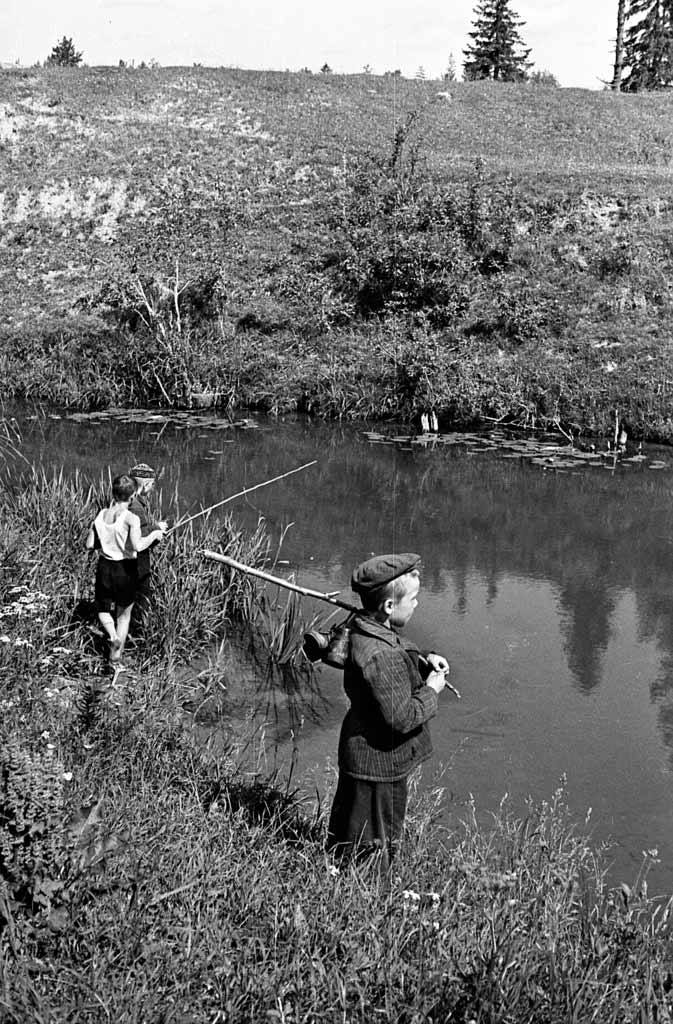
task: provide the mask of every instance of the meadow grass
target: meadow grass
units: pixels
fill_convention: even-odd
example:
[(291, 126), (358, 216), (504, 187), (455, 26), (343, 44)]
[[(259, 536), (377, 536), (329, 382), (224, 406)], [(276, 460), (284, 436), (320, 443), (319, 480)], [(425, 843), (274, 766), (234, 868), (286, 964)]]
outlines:
[(88, 628), (70, 623), (71, 602), (92, 570), (81, 550), (86, 527), (105, 492), (104, 481), (30, 472), (0, 488), (0, 1017), (12, 1024), (51, 1024), (72, 1021), (291, 1022), (544, 1022), (668, 1021), (673, 1013), (670, 900), (647, 896), (647, 872), (657, 853), (650, 850), (632, 885), (607, 886), (601, 853), (566, 810), (564, 787), (517, 819), (504, 801), (489, 827), (478, 823), (477, 808), (440, 825), (442, 786), (413, 794), (404, 842), (389, 875), (374, 861), (340, 864), (324, 852), (324, 807), (298, 798), (290, 783), (269, 775), (243, 755), (240, 730), (221, 746), (199, 742), (185, 711), (186, 687), (175, 665), (208, 649), (238, 618), (254, 635), (262, 603), (262, 635), (255, 638), (283, 665), (301, 628), (296, 608), (258, 593), (252, 585), (207, 566), (211, 579), (192, 580), (194, 548), (220, 542), (240, 559), (264, 563), (270, 551), (261, 527), (247, 536), (230, 520), (190, 528), (157, 558), (158, 617), (138, 671), (125, 683), (104, 678)]
[(416, 418), (431, 407), (444, 427), (497, 418), (525, 425), (558, 423), (575, 434), (607, 431), (616, 409), (633, 437), (670, 441), (671, 249), (671, 98), (481, 82), (444, 85), (389, 76), (336, 76), (216, 69), (91, 68), (3, 71), (0, 80), (0, 219), (7, 270), (0, 279), (4, 313), (0, 357), (0, 393), (68, 406), (190, 405), (198, 394), (214, 395), (221, 407), (248, 406), (279, 412), (294, 408), (325, 416)]

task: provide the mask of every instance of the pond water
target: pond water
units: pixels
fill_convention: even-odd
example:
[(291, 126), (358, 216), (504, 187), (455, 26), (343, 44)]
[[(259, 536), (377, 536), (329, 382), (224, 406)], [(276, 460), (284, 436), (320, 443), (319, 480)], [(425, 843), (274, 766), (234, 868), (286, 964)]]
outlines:
[[(458, 813), (472, 793), (481, 814), (495, 809), (506, 792), (516, 812), (524, 810), (526, 796), (548, 800), (564, 775), (571, 809), (581, 821), (591, 807), (590, 829), (597, 840), (611, 839), (611, 879), (632, 883), (645, 849), (657, 848), (661, 859), (650, 874), (650, 891), (673, 891), (673, 553), (672, 515), (673, 451), (649, 449), (645, 460), (552, 472), (527, 460), (463, 445), (388, 445), (371, 443), (361, 427), (327, 425), (304, 419), (256, 420), (256, 429), (207, 430), (196, 425), (79, 421), (41, 416), (21, 419), (25, 452), (32, 461), (98, 475), (102, 468), (122, 473), (132, 461), (146, 461), (161, 469), (164, 495), (178, 487), (184, 511), (195, 511), (241, 489), (317, 458), (315, 466), (229, 505), (247, 525), (263, 515), (276, 535), (286, 528), (280, 571), (306, 586), (338, 591), (351, 601), (348, 583), (352, 566), (376, 551), (416, 551), (423, 557), (420, 605), (406, 632), (421, 646), (447, 654), (461, 701), (445, 691), (432, 730), (435, 754), (424, 770), (423, 785), (434, 784), (441, 765), (450, 814)], [(308, 702), (301, 722), (273, 715), (266, 730), (267, 762), (284, 770), (293, 762), (293, 781), (310, 792), (333, 781), (339, 725), (346, 706), (337, 672), (322, 668), (317, 684), (319, 701)]]

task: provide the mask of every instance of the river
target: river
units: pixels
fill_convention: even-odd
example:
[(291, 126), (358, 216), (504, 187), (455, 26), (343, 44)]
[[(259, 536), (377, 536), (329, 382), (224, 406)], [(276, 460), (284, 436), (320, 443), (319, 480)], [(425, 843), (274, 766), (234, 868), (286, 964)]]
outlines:
[[(582, 822), (590, 810), (589, 829), (597, 842), (610, 840), (610, 879), (633, 883), (645, 849), (657, 848), (659, 860), (650, 874), (650, 891), (673, 891), (673, 562), (671, 494), (673, 451), (649, 448), (642, 462), (556, 471), (495, 451), (478, 451), (466, 445), (389, 445), (370, 442), (361, 426), (329, 425), (303, 418), (255, 419), (255, 429), (207, 430), (196, 425), (81, 421), (41, 414), (20, 416), (25, 454), (34, 462), (97, 476), (101, 470), (124, 471), (133, 461), (146, 461), (159, 468), (164, 496), (178, 488), (183, 509), (191, 511), (315, 458), (317, 465), (230, 505), (246, 525), (263, 515), (276, 536), (285, 529), (281, 571), (307, 586), (339, 591), (350, 601), (348, 582), (353, 565), (377, 551), (416, 551), (423, 557), (420, 605), (406, 632), (421, 646), (446, 653), (461, 700), (445, 692), (432, 727), (435, 754), (424, 770), (423, 785), (445, 785), (449, 815), (458, 815), (472, 794), (481, 814), (487, 815), (507, 793), (517, 814), (524, 811), (526, 798), (547, 800), (565, 776), (570, 810)], [(337, 672), (320, 670), (320, 699), (297, 726), (273, 717), (266, 732), (269, 764), (284, 771), (293, 760), (293, 781), (311, 792), (333, 777), (339, 724), (346, 706)]]

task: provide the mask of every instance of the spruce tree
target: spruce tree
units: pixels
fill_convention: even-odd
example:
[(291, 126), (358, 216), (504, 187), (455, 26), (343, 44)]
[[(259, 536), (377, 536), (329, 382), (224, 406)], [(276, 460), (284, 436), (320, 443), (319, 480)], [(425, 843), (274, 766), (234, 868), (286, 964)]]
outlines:
[(627, 28), (624, 45), (624, 65), (629, 71), (622, 83), (622, 89), (628, 91), (655, 90), (669, 87), (673, 82), (673, 0), (630, 0), (626, 22), (633, 22)]
[(476, 6), (472, 32), (468, 33), (472, 41), (464, 52), (464, 76), (466, 80), (489, 79), (504, 81), (518, 81), (526, 79), (532, 63), (527, 60), (531, 49), (525, 48), (518, 30), (525, 23), (511, 10), (509, 0), (483, 0)]

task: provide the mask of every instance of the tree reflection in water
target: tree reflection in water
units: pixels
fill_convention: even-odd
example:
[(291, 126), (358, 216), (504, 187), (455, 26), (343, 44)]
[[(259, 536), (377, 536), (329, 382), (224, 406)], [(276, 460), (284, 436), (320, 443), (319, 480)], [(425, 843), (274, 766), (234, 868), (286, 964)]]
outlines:
[[(361, 427), (330, 425), (308, 420), (260, 421), (260, 429), (211, 435), (185, 430), (138, 424), (79, 425), (64, 419), (22, 422), (25, 454), (48, 465), (66, 465), (96, 475), (109, 466), (114, 474), (138, 459), (164, 467), (164, 494), (178, 487), (182, 508), (210, 505), (222, 497), (317, 457), (319, 465), (237, 502), (233, 508), (243, 522), (253, 524), (261, 513), (277, 536), (291, 523), (281, 555), (306, 583), (347, 592), (352, 566), (375, 551), (414, 550), (421, 553), (425, 608), (414, 621), (418, 637), (434, 647), (446, 640), (461, 653), (463, 672), (471, 664), (495, 679), (491, 692), (481, 678), (468, 679), (460, 689), (488, 703), (499, 679), (514, 687), (520, 704), (536, 678), (551, 688), (543, 693), (542, 708), (559, 690), (562, 698), (554, 706), (554, 730), (563, 730), (564, 707), (575, 717), (564, 725), (570, 736), (583, 728), (596, 699), (605, 701), (604, 713), (622, 716), (616, 726), (627, 739), (632, 726), (653, 748), (660, 743), (673, 763), (673, 636), (671, 472), (650, 472), (647, 462), (623, 465), (611, 473), (600, 467), (557, 473), (494, 453), (472, 454), (462, 446), (407, 451), (366, 442)], [(577, 757), (590, 755), (598, 717), (577, 740)], [(504, 765), (522, 736), (511, 736), (511, 745), (496, 752)], [(535, 615), (535, 644), (526, 636), (528, 608)], [(653, 711), (657, 731), (647, 734), (647, 706)], [(497, 630), (510, 632), (507, 648)], [(660, 785), (654, 775), (642, 784)], [(460, 724), (460, 708), (451, 720)]]

